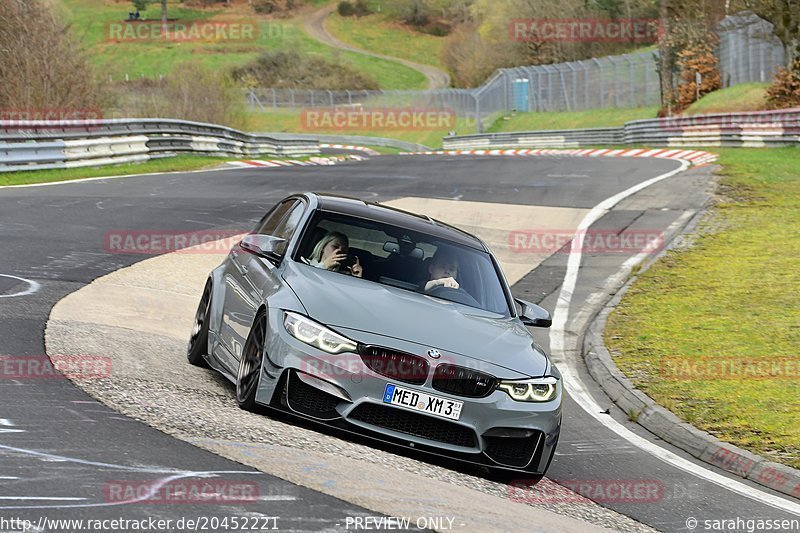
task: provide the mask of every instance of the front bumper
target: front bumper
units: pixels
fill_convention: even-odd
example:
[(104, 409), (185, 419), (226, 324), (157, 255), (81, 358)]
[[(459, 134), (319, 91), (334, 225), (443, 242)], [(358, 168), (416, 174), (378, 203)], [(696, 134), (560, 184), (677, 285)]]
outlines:
[[(283, 409), (306, 419), (412, 449), (494, 469), (523, 472), (536, 475), (544, 474), (553, 456), (560, 431), (562, 390), (559, 381), (557, 397), (549, 402), (535, 403), (513, 401), (505, 392), (496, 390), (482, 399), (454, 395), (433, 388), (430, 375), (423, 384), (412, 384), (385, 377), (375, 372), (365, 365), (358, 354), (331, 355), (298, 341), (284, 329), (280, 311), (272, 310), (269, 327), (270, 335), (259, 388), (256, 399), (259, 403)], [(389, 382), (410, 390), (464, 402), (459, 420), (451, 420), (384, 403), (383, 394)], [(425, 353), (422, 347), (392, 339), (384, 339), (383, 345), (407, 353)], [(464, 364), (470, 362), (463, 356), (451, 356), (447, 363), (458, 363), (461, 357)], [(431, 360), (431, 376), (437, 363)]]

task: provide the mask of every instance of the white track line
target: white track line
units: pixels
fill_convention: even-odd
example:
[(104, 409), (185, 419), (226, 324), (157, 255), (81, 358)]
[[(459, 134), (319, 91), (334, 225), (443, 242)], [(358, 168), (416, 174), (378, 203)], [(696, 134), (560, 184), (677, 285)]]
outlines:
[(24, 283), (28, 285), (27, 289), (16, 293), (3, 295), (4, 294), (0, 294), (0, 298), (11, 298), (15, 297), (26, 296), (38, 292), (41, 286), (38, 282), (31, 280), (12, 275), (4, 274), (0, 274), (0, 277), (15, 279)]
[(566, 336), (566, 328), (570, 304), (575, 289), (582, 256), (581, 250), (586, 230), (619, 202), (649, 186), (682, 172), (690, 165), (687, 161), (681, 161), (681, 166), (676, 170), (649, 179), (606, 199), (591, 210), (583, 219), (576, 230), (572, 243), (572, 250), (568, 260), (567, 269), (553, 317), (553, 324), (551, 328), (551, 351), (567, 363), (559, 369), (572, 399), (590, 415), (606, 427), (642, 450), (677, 468), (746, 497), (782, 510), (800, 515), (800, 504), (795, 503), (752, 487), (704, 468), (663, 448), (634, 433), (617, 421), (605, 414), (601, 415), (605, 410), (596, 403), (582, 381), (569, 365), (565, 354)]

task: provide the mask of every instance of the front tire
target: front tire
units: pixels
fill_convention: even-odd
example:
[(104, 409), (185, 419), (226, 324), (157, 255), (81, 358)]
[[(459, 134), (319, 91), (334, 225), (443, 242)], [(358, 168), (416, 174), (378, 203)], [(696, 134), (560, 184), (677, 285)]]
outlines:
[(212, 286), (210, 278), (206, 284), (196, 313), (190, 338), (187, 351), (187, 358), (190, 364), (201, 367), (210, 367), (204, 357), (208, 350), (208, 338), (212, 291)]
[(254, 411), (256, 404), (255, 397), (260, 380), (260, 376), (265, 348), (267, 327), (266, 320), (266, 313), (262, 310), (257, 314), (252, 328), (246, 341), (239, 364), (236, 383), (236, 400), (239, 408), (249, 411)]

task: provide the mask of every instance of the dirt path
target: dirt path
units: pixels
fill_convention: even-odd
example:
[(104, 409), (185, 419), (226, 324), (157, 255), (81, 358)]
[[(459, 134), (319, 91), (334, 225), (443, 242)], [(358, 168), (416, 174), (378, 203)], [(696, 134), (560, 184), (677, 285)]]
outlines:
[(428, 80), (428, 89), (438, 89), (450, 87), (450, 76), (445, 72), (432, 66), (417, 63), (400, 58), (375, 53), (352, 46), (341, 41), (329, 33), (325, 25), (326, 18), (336, 9), (337, 4), (333, 3), (322, 8), (313, 13), (304, 23), (305, 31), (315, 39), (328, 45), (337, 48), (374, 57), (399, 63), (418, 71), (424, 74)]

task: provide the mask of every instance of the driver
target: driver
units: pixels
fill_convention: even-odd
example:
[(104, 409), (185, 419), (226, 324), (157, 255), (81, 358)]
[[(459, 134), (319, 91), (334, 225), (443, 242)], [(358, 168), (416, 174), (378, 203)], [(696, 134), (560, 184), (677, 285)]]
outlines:
[(439, 247), (434, 255), (428, 269), (429, 276), (429, 281), (424, 283), (423, 290), (427, 292), (438, 286), (457, 289), (459, 288), (459, 284), (455, 279), (458, 274), (459, 263), (458, 258), (454, 251)]

